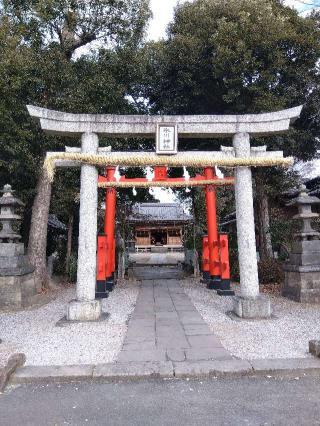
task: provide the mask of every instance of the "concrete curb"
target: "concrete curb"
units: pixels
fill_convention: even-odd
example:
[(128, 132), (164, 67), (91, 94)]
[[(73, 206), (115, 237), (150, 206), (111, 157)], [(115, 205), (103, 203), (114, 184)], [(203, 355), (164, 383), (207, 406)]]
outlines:
[(178, 378), (193, 377), (208, 377), (212, 376), (219, 377), (240, 377), (246, 375), (251, 374), (252, 370), (252, 367), (249, 362), (245, 360), (240, 360), (235, 359), (231, 360), (211, 361), (196, 361), (174, 362), (174, 376)]
[(244, 360), (198, 361), (173, 362), (168, 361), (164, 362), (139, 362), (106, 364), (96, 365), (46, 366), (27, 366), (17, 369), (15, 373), (11, 378), (11, 384), (41, 383), (60, 382), (83, 381), (103, 381), (123, 379), (132, 380), (136, 380), (146, 378), (185, 378), (214, 377), (225, 377), (262, 376), (279, 377), (316, 376), (320, 376), (320, 359), (310, 358), (302, 359), (274, 359)]
[(281, 376), (292, 377), (304, 375), (315, 376), (320, 376), (320, 358), (297, 358), (295, 359), (261, 359), (251, 360), (250, 363), (252, 366), (254, 376), (255, 375), (260, 375)]

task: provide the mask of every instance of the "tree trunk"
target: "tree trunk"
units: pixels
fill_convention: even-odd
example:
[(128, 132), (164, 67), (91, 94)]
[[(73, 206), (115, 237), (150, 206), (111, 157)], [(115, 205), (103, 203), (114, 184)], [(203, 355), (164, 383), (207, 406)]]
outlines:
[(258, 221), (260, 242), (259, 251), (261, 260), (265, 260), (274, 257), (272, 245), (270, 227), (269, 204), (267, 195), (263, 184), (261, 180), (257, 178), (256, 182), (257, 198), (257, 205)]
[(33, 204), (28, 248), (28, 255), (30, 262), (35, 268), (35, 278), (37, 291), (41, 293), (42, 287), (49, 287), (49, 279), (47, 271), (46, 258), (47, 236), (48, 218), (50, 205), (51, 191), (51, 184), (44, 169), (39, 177), (36, 191), (38, 191)]
[(72, 212), (69, 217), (68, 224), (67, 243), (66, 263), (66, 267), (65, 271), (67, 275), (69, 272), (70, 261), (72, 250), (72, 242), (73, 228), (74, 216)]

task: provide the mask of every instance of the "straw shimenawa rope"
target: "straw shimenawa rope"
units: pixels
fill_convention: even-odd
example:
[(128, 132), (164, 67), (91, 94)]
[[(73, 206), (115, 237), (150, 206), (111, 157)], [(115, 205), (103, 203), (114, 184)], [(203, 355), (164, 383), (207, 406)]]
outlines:
[(133, 153), (122, 154), (117, 156), (113, 153), (101, 155), (93, 154), (71, 153), (60, 153), (48, 155), (44, 163), (44, 168), (47, 172), (49, 180), (54, 181), (55, 161), (59, 160), (72, 161), (97, 166), (112, 166), (117, 167), (118, 165), (131, 167), (148, 166), (157, 166), (178, 167), (182, 166), (191, 167), (212, 167), (216, 166), (232, 168), (235, 167), (264, 167), (277, 166), (288, 167), (293, 164), (293, 158), (270, 158), (260, 157), (238, 158), (219, 158), (212, 156), (211, 157), (209, 151), (207, 156), (199, 157), (191, 154), (182, 158), (178, 156), (155, 156), (149, 153), (139, 153), (139, 156)]
[(173, 188), (193, 187), (210, 185), (219, 186), (234, 185), (234, 179), (222, 180), (224, 179), (213, 179), (211, 180), (205, 180), (187, 181), (189, 180), (173, 182), (175, 181), (158, 181), (136, 182), (118, 182), (114, 181), (110, 182), (101, 182), (98, 184), (98, 188), (150, 188), (154, 187)]

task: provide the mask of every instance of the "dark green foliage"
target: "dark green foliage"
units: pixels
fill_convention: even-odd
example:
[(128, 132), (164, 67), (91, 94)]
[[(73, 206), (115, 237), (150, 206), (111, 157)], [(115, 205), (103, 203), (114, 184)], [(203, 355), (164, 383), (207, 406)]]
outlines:
[(148, 45), (152, 53), (148, 55), (150, 70), (157, 68), (159, 72), (150, 72), (151, 77), (158, 75), (157, 85), (149, 85), (151, 102), (157, 110), (179, 113), (239, 113), (269, 111), (301, 103), (309, 96), (309, 90), (314, 88), (316, 65), (319, 54), (319, 36), (316, 23), (316, 17), (308, 19), (300, 17), (295, 11), (271, 0), (237, 0), (225, 1), (199, 0), (181, 5), (176, 10), (175, 18), (169, 29), (167, 42)]
[[(285, 154), (305, 159), (313, 157), (318, 146), (319, 116), (317, 101), (319, 94), (318, 60), (320, 53), (318, 22), (319, 18), (318, 13), (306, 18), (299, 16), (297, 12), (274, 0), (231, 0), (227, 2), (223, 0), (197, 0), (177, 6), (174, 20), (169, 28), (167, 40), (147, 45), (141, 55), (146, 67), (144, 87), (138, 87), (136, 96), (141, 96), (141, 91), (150, 101), (150, 108), (157, 113), (190, 114), (218, 114), (255, 113), (279, 110), (301, 104), (305, 104), (304, 112), (293, 130), (287, 135), (253, 141), (255, 145), (262, 145), (267, 142), (269, 149), (284, 149)], [(188, 148), (215, 148), (218, 142), (211, 141), (190, 141)]]
[(146, 21), (150, 18), (149, 0), (42, 0), (2, 0), (2, 10), (15, 24), (23, 29), (26, 42), (37, 48), (42, 48), (49, 45), (56, 45), (67, 58), (71, 57), (77, 48), (84, 46), (93, 41), (99, 41), (110, 44), (115, 47), (124, 46), (137, 46), (141, 41), (144, 33)]
[(77, 257), (73, 254), (70, 259), (67, 273), (68, 279), (70, 283), (75, 283), (77, 279)]
[(262, 261), (258, 262), (258, 266), (259, 280), (260, 284), (264, 284), (277, 283), (279, 284), (283, 282), (284, 278), (284, 273), (281, 262), (278, 261), (274, 259), (269, 259)]
[[(10, 182), (26, 203), (24, 227), (24, 236), (27, 236), (33, 199), (44, 156), (47, 150), (63, 151), (65, 145), (79, 146), (79, 141), (70, 139), (45, 136), (39, 127), (30, 118), (26, 109), (27, 103), (69, 112), (90, 113), (137, 113), (136, 107), (128, 102), (127, 96), (135, 74), (128, 61), (142, 41), (145, 26), (150, 14), (147, 0), (113, 1), (109, 0), (81, 1), (23, 0), (15, 1), (7, 0), (0, 3), (0, 186)], [(79, 170), (58, 171), (53, 190), (51, 212), (56, 213), (66, 225), (70, 213), (77, 213), (78, 205), (75, 201), (79, 190)], [(100, 40), (101, 44), (108, 43), (109, 49), (103, 49), (96, 46), (91, 51), (88, 47), (84, 55), (74, 55), (77, 48), (88, 45), (92, 40)], [(120, 142), (104, 140), (101, 144), (118, 146)], [(122, 142), (122, 150), (132, 143), (127, 140)]]
[[(258, 113), (278, 110), (304, 104), (302, 116), (288, 133), (266, 138), (256, 138), (251, 141), (253, 146), (267, 145), (268, 150), (283, 150), (285, 155), (305, 160), (312, 159), (319, 147), (319, 60), (320, 52), (319, 13), (314, 13), (307, 17), (302, 17), (295, 10), (285, 6), (281, 0), (197, 0), (177, 6), (173, 22), (169, 26), (167, 39), (156, 43), (149, 43), (140, 54), (146, 66), (144, 85), (135, 87), (137, 97), (143, 95), (150, 99), (150, 107), (153, 113), (182, 114), (229, 114)], [(277, 198), (278, 194), (296, 185), (297, 176), (275, 168), (254, 170), (254, 178), (263, 182), (264, 193), (271, 199)], [(222, 141), (212, 140), (180, 140), (180, 149), (218, 150)], [(219, 217), (234, 211), (234, 200), (232, 191), (219, 191)], [(197, 192), (190, 192), (194, 205), (202, 204)], [(203, 211), (201, 216), (197, 216), (197, 221), (205, 225), (205, 215)], [(178, 191), (179, 196), (185, 198), (184, 192)], [(230, 146), (231, 139), (222, 143)], [(236, 247), (231, 245), (231, 250), (236, 251)], [(277, 222), (276, 216), (271, 222)]]

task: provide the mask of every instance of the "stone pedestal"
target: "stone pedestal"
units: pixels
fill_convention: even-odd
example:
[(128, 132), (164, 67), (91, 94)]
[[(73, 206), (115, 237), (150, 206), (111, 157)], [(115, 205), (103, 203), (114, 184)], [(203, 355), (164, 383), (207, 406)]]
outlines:
[[(288, 263), (284, 265), (285, 276), (285, 280), (283, 284), (282, 291), (283, 296), (301, 303), (320, 303), (320, 265), (309, 265), (301, 266)], [(320, 263), (320, 257), (318, 257), (317, 263)]]
[(31, 306), (34, 302), (34, 297), (36, 294), (36, 289), (34, 277), (34, 273), (28, 273), (24, 275), (10, 276), (0, 276), (0, 309), (21, 308)]
[(311, 227), (311, 220), (319, 216), (311, 211), (311, 205), (320, 204), (320, 198), (308, 196), (305, 186), (301, 186), (299, 196), (289, 204), (294, 205), (298, 207), (299, 213), (292, 218), (302, 221), (301, 231), (294, 235), (294, 241), (289, 261), (284, 266), (285, 276), (285, 280), (282, 287), (282, 294), (283, 296), (302, 303), (320, 303), (320, 234)]
[(0, 221), (2, 224), (2, 228), (0, 232), (0, 309), (20, 308), (28, 306), (33, 303), (33, 299), (37, 292), (34, 277), (34, 268), (31, 266), (25, 253), (24, 244), (19, 242), (21, 236), (17, 234), (13, 228), (13, 223), (22, 219), (15, 212), (16, 207), (23, 206), (22, 202), (13, 196), (13, 192), (10, 185), (5, 185), (3, 192), (4, 194), (0, 201)]
[(320, 358), (320, 340), (313, 340), (309, 341), (309, 352), (313, 355)]

